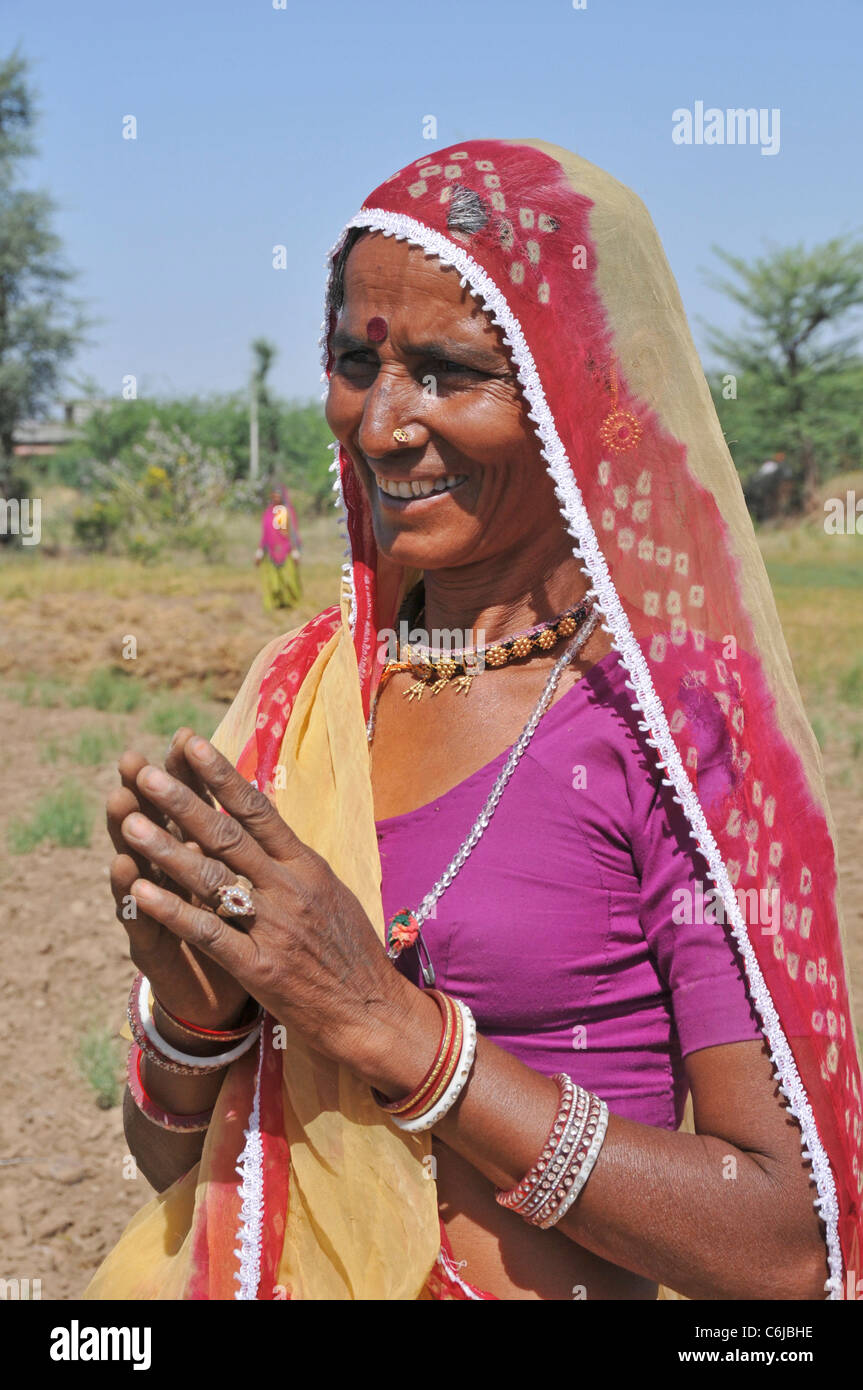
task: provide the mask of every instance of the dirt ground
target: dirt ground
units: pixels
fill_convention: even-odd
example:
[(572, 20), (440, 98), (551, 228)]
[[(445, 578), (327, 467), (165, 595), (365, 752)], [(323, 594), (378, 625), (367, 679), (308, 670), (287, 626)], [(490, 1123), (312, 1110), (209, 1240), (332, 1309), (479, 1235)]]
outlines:
[[(118, 638), (132, 630), (140, 635), (144, 677), (153, 683), (168, 672), (225, 699), (235, 690), (252, 656), (279, 628), (261, 613), (255, 595), (233, 588), (229, 593), (208, 592), (193, 604), (181, 595), (133, 599), (96, 592), (72, 606), (58, 594), (41, 596), (35, 606), (14, 598), (7, 615), (17, 639), (0, 650), (0, 725), (4, 733), (0, 775), (0, 886), (3, 963), (0, 1004), (0, 1278), (40, 1279), (43, 1299), (78, 1297), (98, 1263), (152, 1192), (143, 1176), (130, 1177), (119, 1106), (101, 1110), (77, 1063), (80, 1036), (95, 1025), (119, 1031), (133, 973), (122, 928), (115, 922), (107, 877), (110, 848), (100, 807), (116, 779), (113, 753), (95, 767), (71, 764), (66, 754), (83, 731), (109, 725), (122, 743), (158, 758), (168, 739), (145, 731), (147, 705), (132, 714), (100, 713), (92, 708), (44, 707), (11, 694), (23, 668), (57, 679), (75, 670), (85, 650), (89, 666), (115, 658)], [(863, 1022), (863, 789), (859, 763), (849, 777), (846, 750), (825, 753), (833, 813), (838, 827), (851, 978), (858, 1028)], [(93, 834), (90, 848), (38, 848), (25, 855), (9, 852), (6, 829), (69, 772), (85, 787), (92, 803)], [(302, 608), (279, 625), (285, 629), (324, 605), (313, 585)], [(214, 728), (221, 706), (198, 698), (211, 724)], [(60, 750), (60, 757), (46, 762), (45, 747), (49, 738)], [(17, 640), (29, 642), (25, 662)]]

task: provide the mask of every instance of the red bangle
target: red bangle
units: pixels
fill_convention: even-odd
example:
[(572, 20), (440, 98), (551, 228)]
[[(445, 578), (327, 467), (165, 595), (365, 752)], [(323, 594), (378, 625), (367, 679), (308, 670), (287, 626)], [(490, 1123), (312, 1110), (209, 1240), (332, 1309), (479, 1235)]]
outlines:
[(451, 999), (447, 999), (452, 1017), (452, 1027), (448, 1043), (444, 1052), (441, 1071), (431, 1087), (411, 1105), (398, 1113), (398, 1119), (407, 1121), (418, 1119), (433, 1109), (450, 1084), (459, 1066), (464, 1041), (462, 1016)]
[(158, 1003), (161, 1010), (176, 1026), (194, 1036), (222, 1042), (238, 1041), (247, 1036), (256, 1026), (264, 1012), (261, 1006), (257, 1006), (257, 1011), (251, 1021), (238, 1025), (234, 1029), (220, 1030), (209, 1029), (190, 1022), (175, 1015), (154, 995), (154, 1002)]
[(419, 1085), (401, 1100), (390, 1102), (378, 1091), (373, 1088), (373, 1095), (378, 1105), (390, 1114), (405, 1119), (414, 1119), (432, 1108), (449, 1083), (457, 1067), (462, 1047), (462, 1029), (460, 1012), (448, 996), (436, 990), (428, 990), (442, 1013), (442, 1028), (437, 1050), (431, 1065)]
[(154, 1103), (144, 1089), (140, 1073), (141, 1048), (134, 1042), (130, 1048), (127, 1063), (127, 1078), (130, 1092), (137, 1107), (149, 1119), (163, 1129), (175, 1132), (200, 1132), (207, 1129), (211, 1120), (214, 1107), (204, 1112), (179, 1116), (166, 1111)]

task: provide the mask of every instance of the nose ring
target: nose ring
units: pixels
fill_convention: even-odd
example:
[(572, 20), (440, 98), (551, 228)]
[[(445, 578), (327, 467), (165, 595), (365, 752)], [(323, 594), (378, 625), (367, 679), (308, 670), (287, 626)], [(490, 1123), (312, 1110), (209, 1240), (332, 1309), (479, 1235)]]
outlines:
[(393, 430), (393, 439), (397, 442), (408, 442), (409, 436), (406, 430), (400, 427)]

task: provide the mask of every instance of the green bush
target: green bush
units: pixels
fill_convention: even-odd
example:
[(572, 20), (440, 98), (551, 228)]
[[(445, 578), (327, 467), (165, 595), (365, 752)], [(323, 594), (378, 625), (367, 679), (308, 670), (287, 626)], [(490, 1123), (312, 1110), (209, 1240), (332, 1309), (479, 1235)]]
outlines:
[(81, 1038), (77, 1056), (78, 1068), (83, 1078), (95, 1092), (97, 1105), (102, 1109), (112, 1108), (118, 1104), (121, 1094), (122, 1043), (106, 1028), (91, 1027)]
[(124, 522), (124, 509), (118, 501), (95, 498), (87, 505), (77, 509), (73, 516), (73, 532), (77, 541), (89, 551), (105, 551), (122, 527)]
[(191, 727), (206, 737), (213, 730), (212, 720), (192, 700), (182, 696), (164, 695), (156, 701), (146, 721), (145, 727), (148, 731), (164, 737), (170, 737), (180, 726)]
[(71, 758), (79, 764), (89, 766), (99, 766), (106, 762), (111, 755), (119, 751), (123, 741), (116, 731), (105, 729), (86, 729), (81, 731), (77, 740), (70, 748)]
[(58, 682), (46, 679), (39, 679), (29, 676), (22, 685), (13, 687), (10, 693), (15, 702), (25, 707), (56, 708), (65, 703), (67, 689)]
[(173, 542), (177, 547), (198, 551), (209, 561), (215, 560), (224, 554), (226, 544), (224, 535), (220, 529), (212, 525), (201, 524), (176, 527), (173, 533)]
[(843, 673), (838, 682), (840, 697), (846, 704), (857, 705), (863, 704), (863, 663), (858, 659), (850, 669)]
[(131, 713), (139, 707), (145, 695), (145, 687), (135, 678), (115, 667), (102, 667), (92, 671), (83, 686), (69, 692), (68, 702), (73, 708), (88, 706), (104, 712)]
[(123, 539), (123, 550), (130, 559), (136, 560), (145, 565), (156, 564), (162, 556), (165, 546), (165, 539), (140, 532), (120, 532)]
[(14, 853), (25, 854), (43, 843), (72, 848), (90, 847), (92, 816), (84, 790), (75, 782), (67, 781), (57, 791), (40, 798), (30, 819), (18, 818), (9, 825), (8, 838), (10, 850)]

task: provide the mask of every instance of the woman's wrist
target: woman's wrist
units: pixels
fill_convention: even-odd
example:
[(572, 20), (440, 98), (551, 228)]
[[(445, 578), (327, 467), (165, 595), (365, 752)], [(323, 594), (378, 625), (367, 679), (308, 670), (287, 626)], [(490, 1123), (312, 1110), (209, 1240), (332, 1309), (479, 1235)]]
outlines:
[(363, 1040), (348, 1063), (357, 1075), (388, 1098), (397, 1099), (411, 1092), (425, 1076), (438, 1050), (441, 1028), (440, 1011), (432, 998), (397, 975), (399, 984), (387, 1006), (364, 1031)]
[[(197, 1113), (210, 1107), (218, 1096), (227, 1069), (196, 1075), (187, 1075), (171, 1071), (158, 1065), (151, 1057), (144, 1055), (141, 1059), (141, 1081), (149, 1097), (168, 1112), (180, 1115)], [(190, 1055), (204, 1057), (215, 1055), (224, 1050), (224, 1042), (191, 1036), (177, 1026), (154, 998), (153, 1007), (153, 1021), (159, 1034), (167, 1043)]]
[[(153, 1005), (153, 1020), (158, 1033), (167, 1043), (184, 1052), (197, 1056), (205, 1057), (218, 1054), (233, 1044), (223, 1039), (196, 1036), (187, 1028), (179, 1027), (154, 996)], [(235, 1027), (238, 1021), (247, 1011), (247, 1006), (235, 1011), (233, 1018), (207, 1022), (199, 1025), (216, 1031)]]
[(140, 1060), (140, 1077), (147, 1095), (158, 1105), (168, 1112), (177, 1115), (196, 1114), (211, 1107), (217, 1100), (227, 1069), (198, 1076), (190, 1076), (169, 1072), (144, 1055)]

